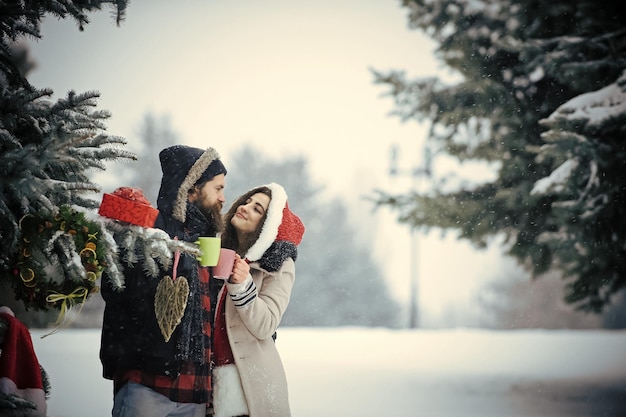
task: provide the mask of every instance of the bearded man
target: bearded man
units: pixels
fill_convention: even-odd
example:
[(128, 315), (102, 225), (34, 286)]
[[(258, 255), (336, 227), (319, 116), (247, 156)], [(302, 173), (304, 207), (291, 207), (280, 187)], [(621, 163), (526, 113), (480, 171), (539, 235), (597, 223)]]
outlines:
[[(149, 277), (138, 265), (124, 270), (125, 284), (124, 290), (114, 290), (104, 275), (102, 281), (102, 294), (106, 304), (103, 321), (100, 356), (103, 367), (103, 377), (113, 381), (114, 401), (112, 417), (204, 417), (211, 398), (211, 319), (209, 292), (210, 268), (200, 266), (196, 258), (190, 254), (180, 253), (168, 270), (161, 270), (158, 277)], [(163, 176), (157, 202), (159, 213), (154, 226), (167, 232), (171, 238), (195, 243), (199, 236), (216, 236), (222, 227), (220, 212), (225, 201), (224, 192), (226, 170), (213, 147), (205, 150), (181, 145), (176, 145), (162, 150), (159, 154)], [(163, 332), (163, 317), (156, 312), (155, 304), (160, 282), (171, 280), (169, 292), (179, 295), (179, 283), (186, 281), (184, 313), (168, 334)]]

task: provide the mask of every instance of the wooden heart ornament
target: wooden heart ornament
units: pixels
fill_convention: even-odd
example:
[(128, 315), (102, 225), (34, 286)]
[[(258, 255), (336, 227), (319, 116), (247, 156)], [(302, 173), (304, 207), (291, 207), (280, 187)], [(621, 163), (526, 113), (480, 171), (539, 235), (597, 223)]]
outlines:
[(169, 341), (177, 325), (181, 322), (187, 303), (189, 292), (189, 287), (187, 279), (182, 276), (173, 279), (169, 276), (164, 276), (159, 283), (156, 290), (154, 305), (157, 320), (162, 334), (166, 342)]

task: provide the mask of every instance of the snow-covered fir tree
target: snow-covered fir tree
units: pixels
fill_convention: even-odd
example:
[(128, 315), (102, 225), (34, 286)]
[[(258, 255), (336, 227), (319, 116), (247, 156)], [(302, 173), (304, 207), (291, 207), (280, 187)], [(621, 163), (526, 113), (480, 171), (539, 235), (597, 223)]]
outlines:
[(552, 270), (560, 271), (564, 280), (566, 302), (585, 311), (600, 312), (626, 284), (626, 220), (623, 215), (626, 206), (625, 77), (626, 61), (626, 11), (621, 1), (559, 0), (545, 2), (534, 0), (403, 0), (410, 26), (422, 30), (438, 42), (437, 56), (460, 76), (461, 82), (448, 86), (437, 78), (410, 80), (400, 71), (385, 73), (375, 72), (376, 81), (389, 87), (396, 104), (395, 113), (403, 119), (429, 120), (432, 126), (427, 145), (441, 155), (496, 164), (496, 180), (451, 191), (444, 191), (436, 185), (427, 192), (404, 195), (378, 194), (378, 203), (396, 208), (400, 220), (416, 227), (436, 227), (459, 230), (461, 237), (485, 247), (490, 237), (500, 234), (507, 236), (508, 251), (537, 276)]
[[(116, 22), (121, 24), (128, 1), (112, 1), (89, 1), (3, 2), (0, 6), (1, 39), (0, 58), (0, 277), (4, 293), (9, 282), (17, 301), (34, 310), (58, 310), (60, 321), (68, 309), (83, 302), (98, 289), (98, 281), (104, 269), (119, 289), (123, 287), (122, 269), (126, 263), (141, 262), (146, 272), (156, 275), (159, 265), (169, 266), (174, 249), (196, 253), (197, 249), (187, 244), (171, 240), (165, 232), (105, 218), (98, 215), (100, 200), (93, 198), (101, 188), (88, 177), (95, 171), (105, 170), (107, 162), (123, 159), (135, 160), (135, 155), (125, 149), (125, 139), (107, 133), (105, 122), (110, 113), (97, 108), (98, 93), (94, 91), (79, 93), (71, 91), (55, 101), (52, 90), (31, 85), (27, 79), (28, 67), (23, 46), (25, 41), (40, 38), (40, 21), (46, 15), (76, 20), (81, 31), (88, 24), (88, 13), (107, 6), (113, 9)], [(132, 255), (118, 259), (119, 248)]]

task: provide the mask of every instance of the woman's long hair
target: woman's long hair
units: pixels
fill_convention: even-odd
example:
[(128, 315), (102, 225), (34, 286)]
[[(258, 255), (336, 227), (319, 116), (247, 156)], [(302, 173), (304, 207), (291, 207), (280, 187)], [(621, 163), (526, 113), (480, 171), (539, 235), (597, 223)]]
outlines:
[(239, 242), (237, 234), (235, 229), (231, 222), (239, 206), (243, 205), (252, 196), (258, 193), (262, 193), (268, 196), (271, 201), (272, 195), (271, 190), (267, 187), (261, 186), (253, 189), (243, 194), (235, 200), (228, 211), (224, 216), (223, 224), (222, 243), (222, 247), (235, 250), (240, 256), (244, 256), (252, 245), (257, 241), (265, 222), (267, 214), (266, 210), (255, 231), (247, 236), (244, 242)]

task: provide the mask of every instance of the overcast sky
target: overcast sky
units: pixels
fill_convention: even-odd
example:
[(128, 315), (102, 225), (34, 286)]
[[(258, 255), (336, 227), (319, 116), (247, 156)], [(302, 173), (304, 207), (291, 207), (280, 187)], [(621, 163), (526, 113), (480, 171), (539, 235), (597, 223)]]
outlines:
[[(395, 0), (251, 0), (229, 1), (189, 0), (175, 3), (156, 0), (132, 0), (124, 23), (117, 28), (108, 10), (91, 15), (92, 21), (81, 33), (73, 22), (49, 18), (43, 23), (42, 39), (31, 46), (38, 67), (30, 79), (35, 86), (53, 88), (57, 97), (72, 89), (78, 92), (97, 90), (102, 94), (98, 106), (113, 113), (108, 123), (108, 133), (125, 137), (132, 145), (145, 112), (169, 116), (174, 130), (180, 135), (182, 143), (200, 147), (216, 147), (227, 165), (229, 154), (250, 142), (273, 156), (302, 155), (307, 158), (314, 181), (327, 189), (327, 195), (345, 198), (362, 239), (373, 246), (397, 297), (402, 301), (408, 300), (410, 259), (408, 230), (395, 224), (394, 217), (388, 210), (372, 214), (372, 206), (361, 198), (376, 188), (404, 192), (412, 186), (409, 176), (391, 178), (388, 174), (390, 147), (396, 144), (400, 150), (399, 167), (405, 171), (419, 164), (425, 128), (414, 122), (403, 123), (387, 114), (393, 109), (392, 98), (380, 96), (386, 88), (374, 84), (369, 68), (405, 70), (410, 77), (447, 76), (433, 57), (434, 44), (420, 32), (408, 29), (405, 9)], [(482, 281), (495, 275), (500, 267), (498, 248), (478, 253), (451, 237), (441, 240), (437, 232), (421, 239), (417, 255), (421, 308), (438, 313), (451, 304), (471, 303), (471, 295)], [(483, 176), (484, 168), (466, 167), (468, 176)]]

